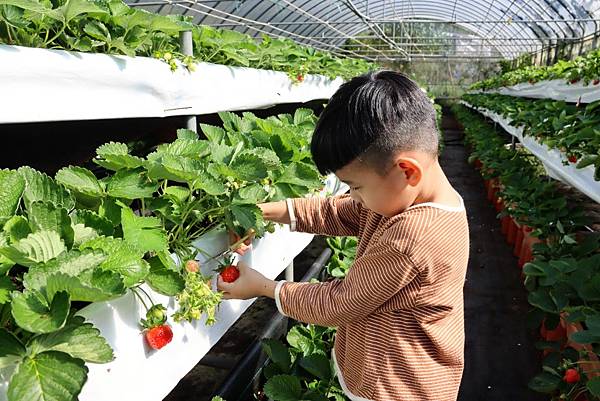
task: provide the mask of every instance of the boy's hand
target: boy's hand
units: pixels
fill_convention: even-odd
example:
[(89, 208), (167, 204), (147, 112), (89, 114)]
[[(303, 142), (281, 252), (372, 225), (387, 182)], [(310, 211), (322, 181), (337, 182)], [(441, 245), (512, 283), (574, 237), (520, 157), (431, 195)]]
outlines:
[(257, 271), (251, 268), (245, 263), (240, 261), (237, 266), (240, 273), (239, 277), (234, 282), (230, 283), (225, 282), (219, 274), (217, 281), (217, 288), (224, 293), (223, 298), (226, 299), (248, 299), (263, 296), (274, 298), (274, 293), (276, 282), (265, 277)]

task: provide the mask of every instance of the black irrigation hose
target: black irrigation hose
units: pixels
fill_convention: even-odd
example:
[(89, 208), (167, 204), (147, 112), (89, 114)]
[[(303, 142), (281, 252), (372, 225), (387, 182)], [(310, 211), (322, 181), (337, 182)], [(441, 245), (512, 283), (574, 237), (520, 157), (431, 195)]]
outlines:
[[(220, 385), (218, 389), (213, 393), (212, 397), (219, 396), (228, 401), (241, 401), (241, 397), (249, 391), (254, 381), (260, 378), (261, 372), (266, 363), (266, 359), (262, 352), (261, 342), (260, 340), (264, 338), (279, 337), (282, 325), (287, 330), (287, 318), (279, 313), (275, 313), (260, 337), (260, 339), (254, 340), (252, 344), (248, 347), (248, 351), (242, 356), (228, 376)], [(306, 282), (318, 276), (331, 255), (331, 249), (325, 248), (321, 253), (302, 278), (300, 282)]]

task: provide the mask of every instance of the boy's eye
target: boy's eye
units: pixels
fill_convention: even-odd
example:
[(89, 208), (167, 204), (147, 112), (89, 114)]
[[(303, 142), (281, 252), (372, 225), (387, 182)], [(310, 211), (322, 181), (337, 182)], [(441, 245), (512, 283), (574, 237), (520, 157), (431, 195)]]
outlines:
[(350, 189), (354, 191), (358, 190), (359, 189), (361, 188), (359, 187), (351, 187)]

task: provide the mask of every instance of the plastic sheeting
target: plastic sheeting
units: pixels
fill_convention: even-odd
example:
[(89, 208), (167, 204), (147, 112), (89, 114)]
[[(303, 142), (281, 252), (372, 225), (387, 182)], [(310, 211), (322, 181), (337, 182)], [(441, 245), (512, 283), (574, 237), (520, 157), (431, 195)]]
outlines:
[[(115, 360), (106, 364), (85, 364), (89, 368), (88, 379), (79, 397), (82, 401), (130, 400), (160, 401), (176, 386), (180, 379), (192, 369), (255, 300), (226, 300), (222, 302), (216, 316), (217, 322), (212, 326), (205, 326), (205, 317), (191, 324), (187, 322), (175, 323), (169, 318), (174, 334), (173, 341), (160, 350), (153, 350), (146, 345), (138, 323), (145, 315), (145, 309), (130, 290), (126, 295), (112, 301), (92, 303), (78, 312), (97, 327), (114, 350)], [(254, 241), (252, 248), (242, 259), (270, 279), (275, 279), (312, 240), (313, 234), (290, 232), (288, 226), (279, 226), (273, 234), (268, 233), (262, 238)], [(216, 255), (228, 247), (227, 236), (224, 231), (212, 231), (198, 239), (193, 245), (210, 255)], [(150, 295), (154, 303), (161, 303), (166, 306), (169, 317), (179, 308), (175, 299), (156, 293), (145, 284), (141, 287)], [(14, 368), (0, 369), (0, 401), (5, 401), (8, 382)], [(349, 189), (332, 175), (327, 178), (327, 193), (342, 194)], [(216, 266), (216, 260), (202, 265), (203, 273), (209, 275)], [(208, 257), (198, 256), (201, 262)]]
[(585, 86), (582, 81), (572, 84), (569, 83), (564, 80), (550, 80), (538, 82), (534, 84), (524, 83), (519, 84), (509, 87), (503, 87), (495, 90), (479, 91), (473, 91), (470, 93), (496, 93), (510, 96), (543, 99), (563, 100), (567, 102), (574, 102), (589, 103), (600, 100), (600, 84), (594, 86), (592, 82)]
[(542, 162), (549, 176), (568, 184), (574, 187), (594, 200), (600, 203), (600, 183), (594, 179), (594, 166), (588, 166), (582, 169), (578, 169), (575, 164), (569, 163), (565, 155), (557, 149), (551, 149), (530, 136), (524, 136), (522, 128), (510, 125), (511, 121), (495, 113), (485, 109), (474, 107), (467, 102), (461, 101), (462, 104), (477, 111), (501, 125), (503, 129), (515, 137), (533, 154)]
[(343, 82), (341, 78), (333, 80), (317, 75), (307, 75), (302, 83), (294, 84), (285, 73), (204, 63), (198, 64), (195, 72), (191, 73), (183, 66), (172, 72), (166, 63), (152, 58), (105, 55), (0, 45), (0, 87), (2, 91), (0, 98), (0, 123), (11, 123), (174, 116), (183, 115), (198, 115), (230, 110), (245, 110), (269, 107), (276, 104), (302, 102), (318, 99), (328, 99)]

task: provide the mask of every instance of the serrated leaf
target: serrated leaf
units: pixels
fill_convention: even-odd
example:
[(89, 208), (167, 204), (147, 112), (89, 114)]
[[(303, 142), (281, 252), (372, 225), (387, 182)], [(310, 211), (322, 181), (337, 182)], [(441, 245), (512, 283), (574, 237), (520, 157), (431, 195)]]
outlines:
[(82, 224), (87, 227), (94, 229), (99, 235), (108, 236), (112, 236), (114, 233), (114, 229), (112, 221), (90, 210), (79, 209), (73, 212), (71, 216), (73, 224)]
[(23, 194), (24, 201), (27, 208), (35, 201), (46, 201), (65, 208), (70, 211), (75, 205), (75, 201), (73, 196), (67, 189), (55, 182), (52, 178), (29, 167), (21, 167), (18, 171), (25, 182), (25, 188)]
[(206, 124), (200, 124), (201, 129), (204, 134), (208, 140), (214, 143), (219, 144), (222, 142), (226, 134), (225, 130), (219, 127), (214, 126)]
[(303, 163), (292, 163), (286, 167), (280, 177), (275, 180), (279, 183), (284, 183), (301, 186), (308, 188), (318, 188), (321, 184), (320, 178), (318, 173), (314, 167)]
[(107, 255), (103, 251), (99, 250), (86, 249), (82, 251), (74, 250), (62, 254), (58, 257), (44, 264), (41, 264), (34, 269), (30, 269), (24, 276), (24, 286), (29, 289), (41, 290), (45, 288), (47, 277), (54, 273), (64, 273), (71, 276), (77, 276), (87, 270), (93, 269), (101, 265), (107, 259)]
[(105, 10), (97, 6), (94, 2), (86, 0), (68, 0), (60, 7), (55, 11), (59, 12), (62, 17), (63, 22), (66, 24), (78, 15), (88, 13), (106, 13)]
[(75, 196), (78, 202), (86, 207), (95, 208), (100, 204), (101, 198), (105, 195), (102, 186), (98, 180), (90, 170), (81, 167), (69, 166), (58, 171), (56, 175), (56, 181), (70, 190)]
[(164, 295), (170, 296), (174, 296), (182, 292), (185, 287), (185, 282), (181, 274), (166, 267), (158, 256), (154, 256), (148, 260), (150, 267), (150, 271), (146, 279), (147, 284), (155, 291)]
[(179, 139), (198, 140), (199, 138), (198, 134), (194, 131), (187, 129), (178, 129), (177, 132), (177, 138)]
[(0, 253), (12, 261), (27, 267), (32, 267), (39, 263), (46, 262), (58, 256), (66, 250), (65, 244), (56, 231), (41, 231), (30, 234), (25, 238), (9, 246), (0, 247)]
[(234, 177), (244, 181), (257, 181), (267, 177), (268, 171), (279, 168), (280, 162), (275, 152), (269, 149), (260, 148), (249, 150), (245, 150), (236, 156), (230, 164), (229, 167), (234, 170)]
[(186, 139), (180, 138), (170, 143), (159, 145), (156, 152), (160, 154), (167, 154), (175, 156), (182, 156), (197, 160), (204, 156), (208, 155), (209, 151), (209, 141), (202, 141), (195, 139)]
[(117, 204), (115, 199), (111, 198), (104, 198), (99, 208), (98, 213), (101, 217), (105, 218), (112, 222), (114, 228), (120, 225), (121, 211), (121, 206)]
[(200, 179), (203, 174), (202, 169), (204, 165), (198, 160), (194, 160), (190, 158), (182, 156), (177, 156), (170, 154), (164, 154), (156, 161), (150, 162), (147, 164), (149, 177), (155, 180), (163, 179), (183, 183), (191, 183)]
[(67, 247), (71, 247), (74, 239), (74, 233), (70, 216), (65, 208), (55, 206), (54, 204), (46, 202), (36, 201), (31, 204), (28, 211), (29, 224), (34, 233), (45, 231), (53, 231), (59, 233), (60, 237), (64, 240)]
[(315, 353), (311, 355), (301, 357), (299, 363), (301, 367), (308, 371), (308, 372), (322, 380), (329, 380), (331, 377), (331, 369), (330, 362), (329, 358), (324, 355)]
[(278, 401), (297, 401), (301, 399), (302, 389), (300, 381), (298, 377), (289, 375), (276, 375), (267, 381), (264, 387), (265, 394), (271, 399)]
[(11, 280), (11, 278), (7, 276), (1, 276), (0, 279), (0, 305), (11, 301), (11, 292), (15, 290), (15, 286)]
[(73, 246), (74, 248), (79, 247), (84, 243), (96, 238), (99, 237), (97, 231), (93, 229), (82, 224), (73, 224), (74, 236), (74, 241)]
[(120, 274), (126, 287), (130, 287), (142, 281), (147, 275), (149, 271), (149, 266), (142, 258), (143, 254), (137, 249), (130, 244), (121, 239), (109, 237), (100, 237), (82, 244), (80, 248), (83, 249), (89, 248), (103, 250), (109, 257), (100, 266), (101, 269), (112, 271)]
[(80, 316), (73, 316), (62, 329), (51, 333), (38, 335), (34, 337), (28, 342), (27, 347), (33, 354), (37, 354), (48, 351), (59, 351), (70, 355), (75, 358), (79, 358), (91, 363), (106, 363), (112, 361), (114, 357), (113, 351), (108, 343), (101, 335), (99, 330), (90, 323), (86, 323), (84, 318)]
[(80, 276), (76, 277), (61, 273), (56, 273), (49, 275), (46, 279), (46, 286), (45, 291), (49, 297), (66, 290), (70, 295), (73, 301), (94, 302), (106, 301), (125, 294), (125, 287), (122, 279), (118, 273), (96, 269), (83, 272)]
[(528, 385), (532, 390), (543, 393), (550, 393), (556, 390), (561, 382), (561, 378), (557, 376), (551, 374), (547, 372), (542, 372), (536, 376), (530, 381)]
[(190, 196), (190, 190), (187, 188), (179, 186), (168, 186), (164, 192), (166, 197), (181, 203), (185, 202)]
[(263, 349), (272, 361), (284, 372), (290, 372), (291, 364), (291, 359), (290, 354), (287, 347), (279, 341), (275, 339), (264, 339), (261, 344)]
[(26, 330), (33, 333), (48, 333), (59, 329), (64, 326), (70, 310), (70, 298), (67, 292), (62, 291), (49, 298), (53, 300), (49, 304), (43, 294), (35, 290), (27, 290), (23, 293), (17, 292), (13, 292), (12, 307), (12, 314), (17, 324)]
[(125, 206), (122, 210), (121, 222), (125, 241), (131, 244), (142, 252), (155, 251), (160, 251), (167, 248), (167, 237), (165, 232), (162, 227), (161, 219), (154, 217), (137, 217), (130, 208)]
[(586, 384), (587, 389), (591, 392), (590, 393), (596, 397), (600, 397), (600, 377), (592, 377)]
[(11, 242), (16, 242), (26, 237), (32, 233), (31, 229), (27, 220), (24, 216), (13, 216), (6, 222), (3, 229), (5, 233), (9, 236)]
[(83, 360), (73, 358), (67, 354), (55, 351), (49, 351), (27, 358), (21, 362), (11, 378), (7, 391), (8, 401), (76, 400), (87, 378), (88, 369), (85, 365)]
[(144, 169), (127, 170), (123, 169), (116, 172), (107, 183), (107, 191), (110, 196), (117, 198), (132, 199), (151, 198), (158, 188), (158, 183), (152, 182), (145, 173)]
[(4, 218), (8, 218), (14, 215), (20, 202), (25, 186), (25, 181), (21, 175), (16, 170), (0, 170), (0, 219)]
[(110, 170), (117, 171), (123, 169), (136, 169), (139, 167), (143, 166), (144, 162), (142, 158), (130, 155), (127, 145), (122, 143), (109, 142), (109, 143), (102, 145), (96, 150), (97, 156), (93, 161), (97, 164)]
[(10, 332), (3, 328), (0, 328), (0, 369), (5, 367), (16, 363), (22, 359), (26, 354), (26, 349), (19, 339)]
[(251, 228), (260, 228), (262, 225), (263, 219), (261, 210), (255, 205), (250, 205), (246, 204), (242, 205), (236, 204), (232, 204), (230, 207), (228, 212), (232, 213), (234, 219), (245, 231)]
[(247, 186), (240, 189), (234, 198), (234, 203), (243, 204), (256, 204), (264, 202), (268, 194), (261, 184), (252, 184)]
[(301, 108), (300, 108), (295, 111), (294, 116), (294, 125), (298, 126), (302, 125), (306, 125), (312, 127), (314, 124), (313, 117), (314, 119), (314, 113), (311, 109)]
[(577, 169), (581, 169), (591, 165), (595, 164), (599, 157), (598, 155), (586, 155), (577, 163), (576, 167)]

